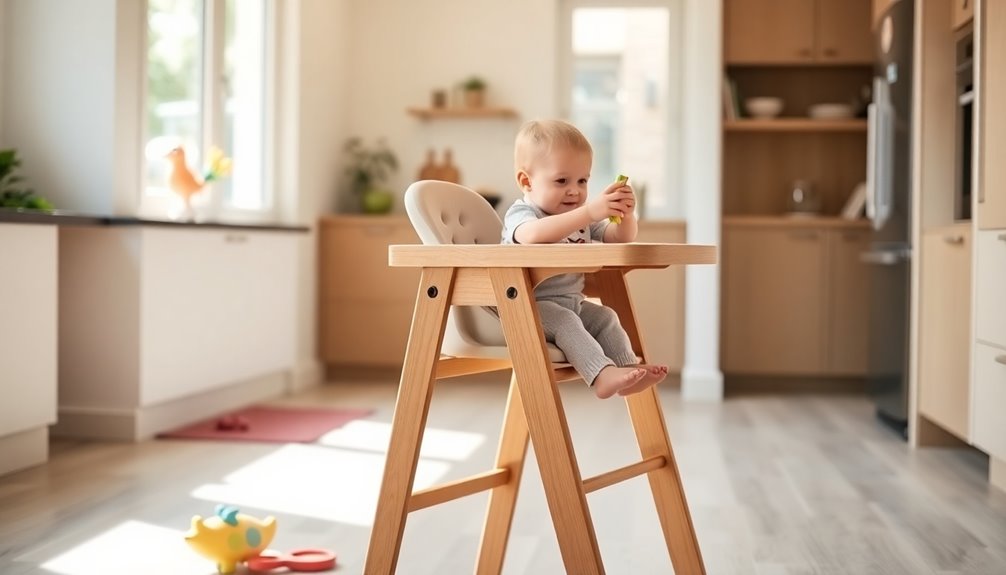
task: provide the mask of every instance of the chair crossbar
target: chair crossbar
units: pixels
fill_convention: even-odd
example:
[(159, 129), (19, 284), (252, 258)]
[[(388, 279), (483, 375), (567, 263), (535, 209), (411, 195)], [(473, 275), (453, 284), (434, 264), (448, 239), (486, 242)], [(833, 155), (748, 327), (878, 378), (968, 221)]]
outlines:
[(589, 478), (583, 481), (584, 492), (588, 493), (611, 486), (643, 474), (663, 468), (667, 463), (667, 459), (662, 455), (656, 455), (642, 460), (638, 462)]
[(511, 471), (505, 468), (498, 468), (465, 478), (431, 487), (414, 493), (410, 497), (407, 508), (408, 513), (457, 499), (506, 484), (510, 479)]

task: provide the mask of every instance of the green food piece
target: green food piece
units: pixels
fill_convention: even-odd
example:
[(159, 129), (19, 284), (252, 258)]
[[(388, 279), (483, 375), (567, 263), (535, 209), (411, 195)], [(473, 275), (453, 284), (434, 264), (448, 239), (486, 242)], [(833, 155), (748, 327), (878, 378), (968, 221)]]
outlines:
[[(628, 176), (623, 175), (619, 174), (616, 179), (616, 183), (626, 183), (628, 180)], [(609, 222), (616, 224), (621, 224), (621, 217), (617, 216), (609, 216)]]

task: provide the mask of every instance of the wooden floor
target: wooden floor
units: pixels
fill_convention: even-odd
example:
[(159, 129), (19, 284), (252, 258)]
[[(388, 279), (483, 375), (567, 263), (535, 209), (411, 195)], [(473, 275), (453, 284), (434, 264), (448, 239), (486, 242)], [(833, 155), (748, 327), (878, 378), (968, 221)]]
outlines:
[[(709, 574), (1006, 574), (1006, 494), (987, 487), (987, 461), (977, 452), (934, 449), (915, 451), (875, 421), (869, 401), (856, 395), (734, 397), (721, 404), (682, 404), (673, 388), (662, 390), (669, 427)], [(352, 381), (333, 384), (276, 403), (376, 408), (374, 416), (351, 424), (311, 445), (251, 444), (169, 440), (132, 444), (56, 442), (50, 464), (0, 478), (0, 574), (114, 575), (119, 574), (210, 575), (215, 567), (186, 548), (181, 538), (194, 514), (210, 515), (215, 504), (223, 501), (255, 515), (274, 514), (280, 522), (274, 548), (325, 546), (338, 552), (341, 573), (356, 574), (362, 570), (396, 390), (394, 381)], [(493, 457), (506, 391), (501, 379), (441, 383), (435, 395), (416, 485), (425, 485), (487, 469)], [(645, 478), (638, 478), (587, 496), (609, 574), (671, 573)], [(399, 567), (402, 574), (443, 575), (471, 573), (486, 496), (480, 495), (410, 515)], [(599, 401), (580, 384), (563, 385), (563, 396), (584, 477), (633, 461), (634, 447), (623, 404), (619, 400)], [(557, 574), (563, 570), (536, 467), (527, 465), (505, 572), (512, 574)]]

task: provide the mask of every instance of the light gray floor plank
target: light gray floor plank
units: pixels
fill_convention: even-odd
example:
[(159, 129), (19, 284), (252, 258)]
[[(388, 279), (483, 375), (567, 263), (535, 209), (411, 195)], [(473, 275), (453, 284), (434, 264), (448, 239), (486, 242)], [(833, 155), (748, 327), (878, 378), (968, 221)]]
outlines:
[[(664, 409), (708, 571), (712, 575), (949, 574), (993, 575), (1006, 573), (1006, 496), (986, 484), (987, 460), (977, 452), (942, 449), (913, 450), (875, 421), (868, 399), (846, 395), (733, 397), (722, 404), (683, 404), (674, 389), (663, 389)], [(375, 408), (375, 413), (308, 446), (177, 440), (126, 444), (56, 441), (49, 464), (0, 478), (0, 573), (7, 575), (211, 574), (214, 566), (193, 554), (181, 540), (193, 514), (209, 515), (217, 502), (236, 504), (251, 515), (276, 515), (280, 523), (275, 548), (322, 546), (338, 551), (341, 573), (361, 573), (396, 393), (396, 381), (357, 381), (335, 383), (279, 400), (276, 404)], [(435, 392), (417, 483), (455, 479), (488, 468), (493, 459), (506, 393), (504, 377), (443, 382)], [(646, 480), (640, 478), (587, 496), (608, 572), (612, 574), (671, 573)], [(479, 495), (410, 515), (399, 570), (408, 575), (439, 575), (472, 572), (487, 496)], [(563, 385), (563, 398), (582, 472), (586, 477), (635, 460), (638, 454), (623, 403), (597, 400), (581, 384)], [(517, 507), (505, 574), (560, 574), (563, 568), (531, 448)]]

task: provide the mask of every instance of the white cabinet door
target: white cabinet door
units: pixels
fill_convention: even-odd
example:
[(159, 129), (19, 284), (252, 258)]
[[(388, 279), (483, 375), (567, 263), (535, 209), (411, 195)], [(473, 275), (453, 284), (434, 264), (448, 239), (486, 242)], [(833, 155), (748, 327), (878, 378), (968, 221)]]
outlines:
[(57, 230), (55, 226), (41, 225), (0, 224), (0, 245), (7, 246), (0, 269), (0, 436), (42, 427), (54, 423), (56, 419), (57, 362)]
[(148, 228), (142, 231), (141, 280), (141, 376), (140, 405), (145, 406), (293, 368), (295, 354), (296, 296), (297, 266), (296, 237), (289, 234), (239, 230), (183, 230)]
[(995, 230), (991, 231), (979, 231), (976, 246), (977, 251), (976, 284), (976, 336), (978, 340), (1000, 346), (1006, 347), (1006, 230)]
[(974, 393), (972, 401), (973, 411), (973, 444), (1000, 460), (1006, 460), (1006, 418), (1002, 417), (1006, 409), (1006, 350), (979, 343), (976, 347), (974, 359), (975, 363)]

